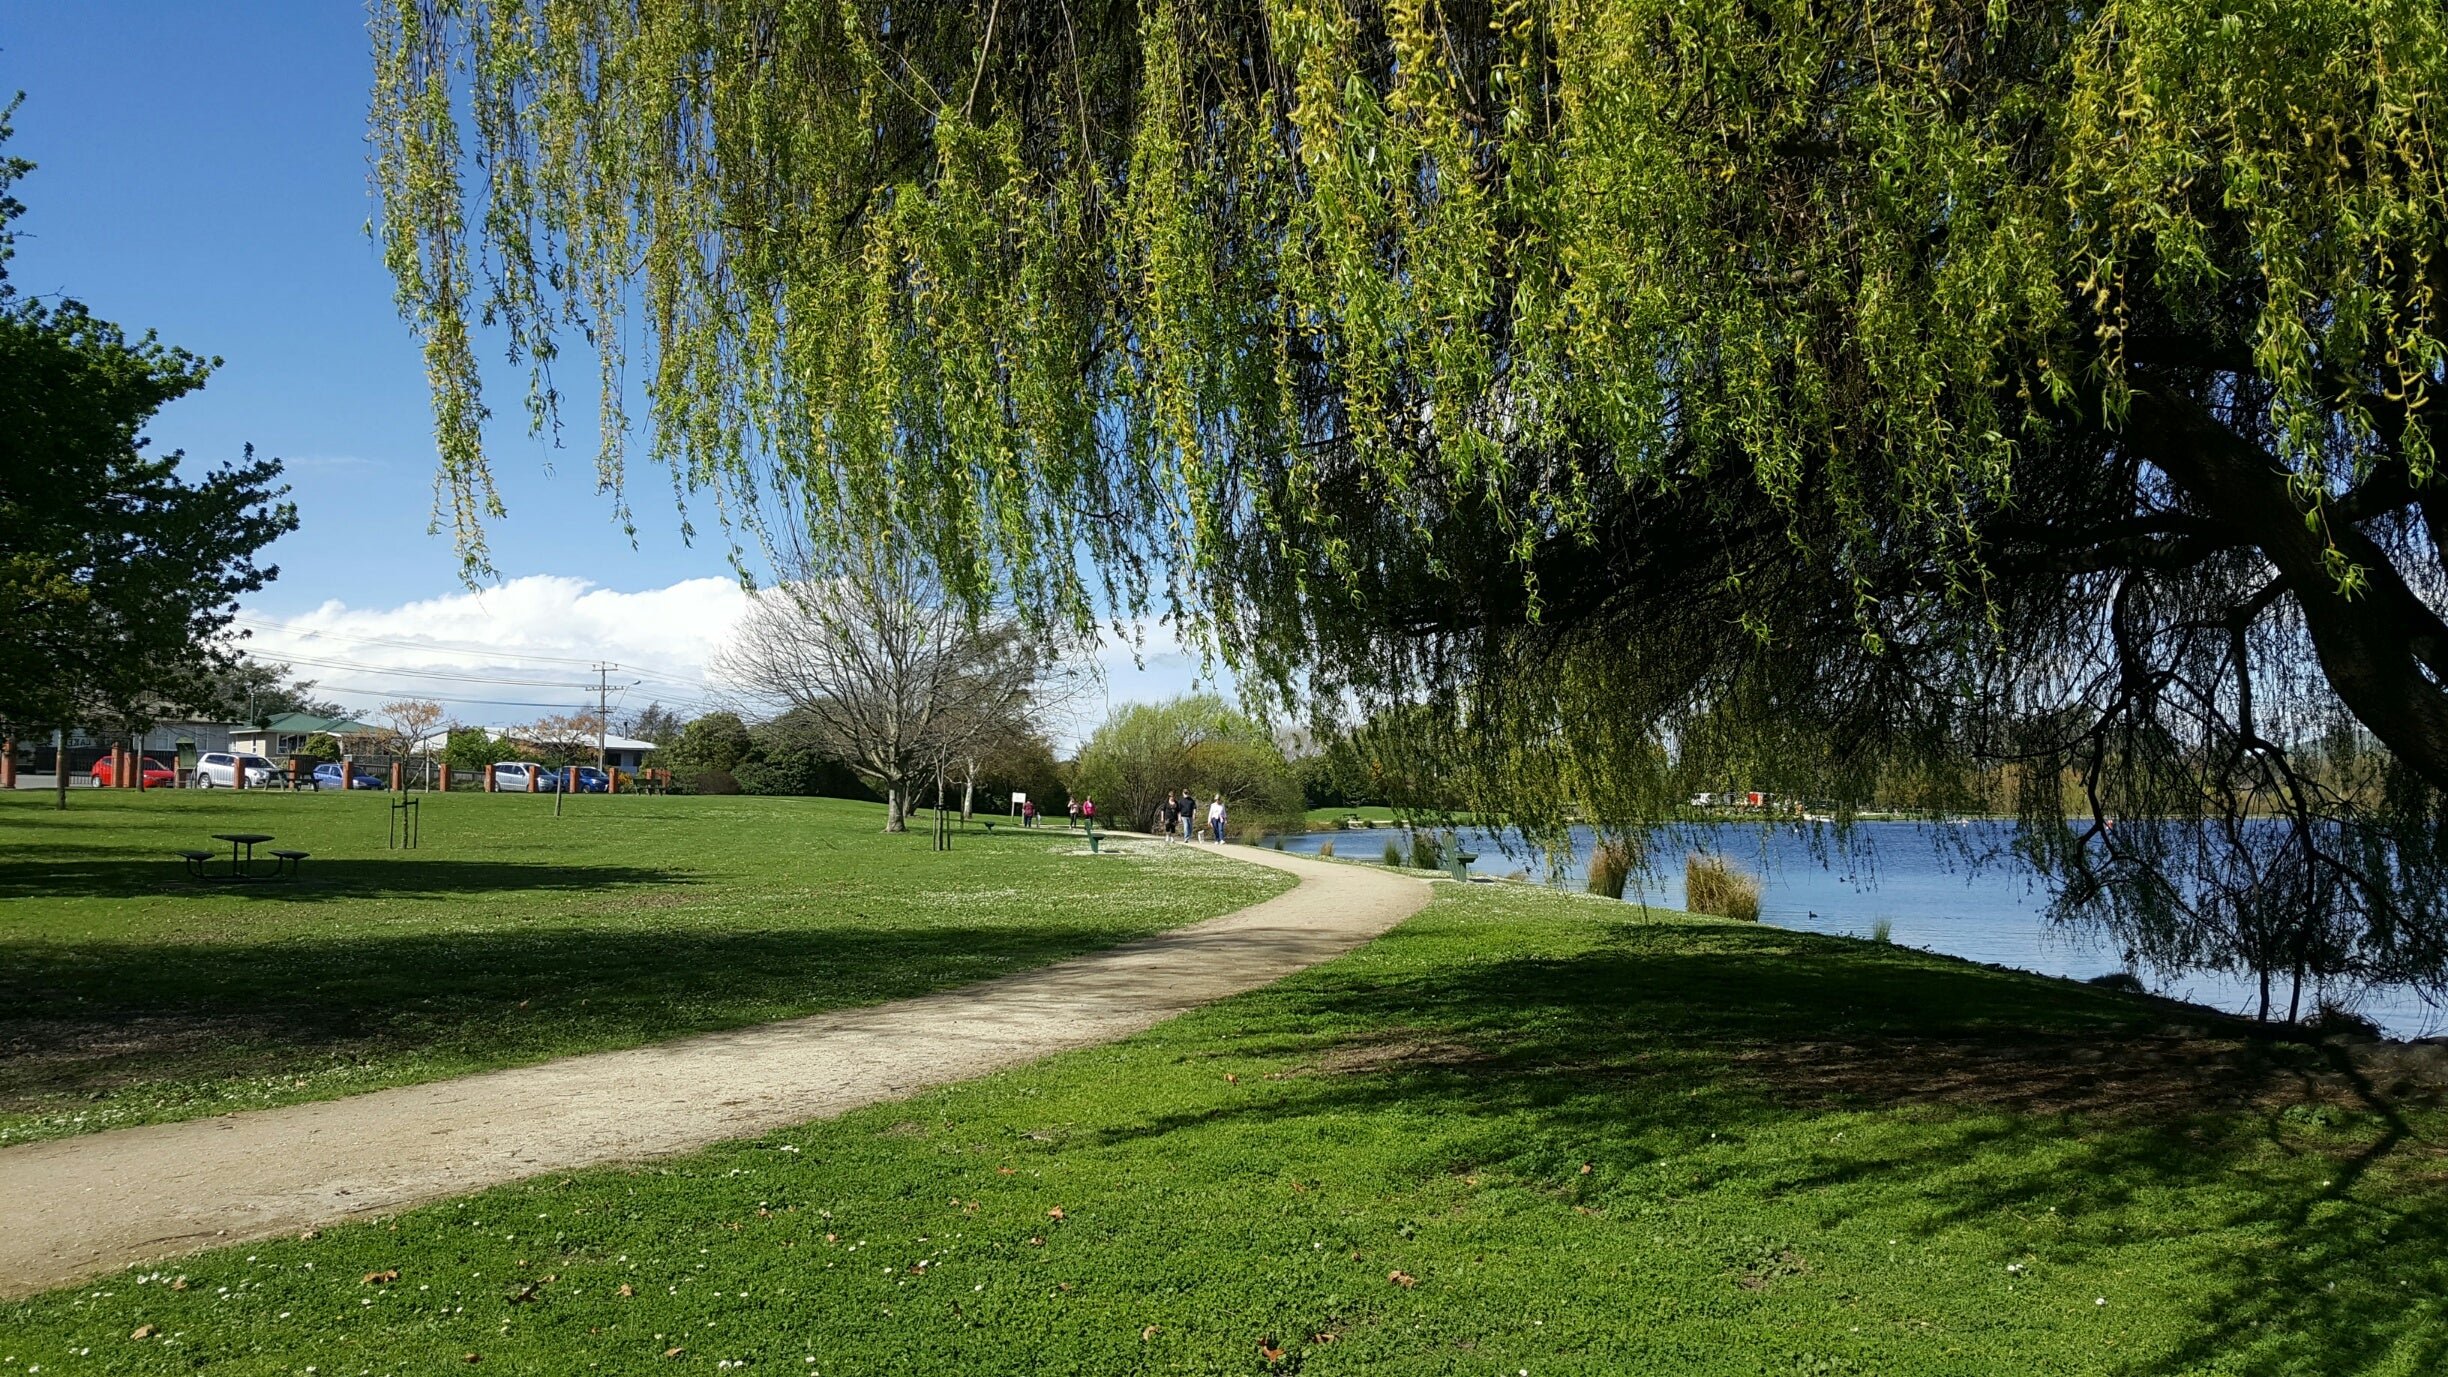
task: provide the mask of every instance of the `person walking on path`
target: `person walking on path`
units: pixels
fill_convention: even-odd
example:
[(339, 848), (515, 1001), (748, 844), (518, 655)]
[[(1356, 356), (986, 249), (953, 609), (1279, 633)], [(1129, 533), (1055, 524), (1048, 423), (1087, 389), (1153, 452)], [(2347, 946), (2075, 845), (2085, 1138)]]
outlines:
[(1218, 844), (1223, 842), (1227, 815), (1226, 804), (1220, 792), (1214, 796), (1208, 810), (1208, 818), (1213, 834), (1214, 841)]
[(1174, 792), (1168, 791), (1167, 797), (1159, 807), (1156, 819), (1156, 831), (1170, 843), (1174, 826), (1179, 810), (1178, 798)]
[(1068, 826), (1073, 829), (1077, 828), (1080, 815), (1080, 806), (1078, 800), (1071, 800), (1068, 809), (1069, 819)]
[(1184, 789), (1180, 794), (1179, 819), (1184, 842), (1194, 842), (1198, 812), (1195, 790)]
[(1022, 819), (1024, 827), (1034, 827), (1036, 823), (1036, 807), (1033, 801), (1024, 801), (1022, 808)]
[(1095, 817), (1095, 807), (1093, 798), (1088, 798), (1083, 801), (1081, 808), (1081, 814), (1087, 825), (1088, 831), (1093, 832)]

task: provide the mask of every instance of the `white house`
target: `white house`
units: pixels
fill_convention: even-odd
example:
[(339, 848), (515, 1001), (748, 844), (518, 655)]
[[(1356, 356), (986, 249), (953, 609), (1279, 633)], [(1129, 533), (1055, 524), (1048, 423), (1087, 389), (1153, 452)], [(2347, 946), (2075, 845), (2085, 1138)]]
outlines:
[[(644, 754), (658, 748), (654, 742), (610, 734), (601, 739), (605, 765), (609, 768), (632, 773), (641, 768)], [(485, 731), (490, 738), (512, 749), (501, 758), (511, 759), (536, 744), (527, 727), (484, 727)], [(592, 737), (583, 742), (571, 743), (582, 747), (596, 744)]]

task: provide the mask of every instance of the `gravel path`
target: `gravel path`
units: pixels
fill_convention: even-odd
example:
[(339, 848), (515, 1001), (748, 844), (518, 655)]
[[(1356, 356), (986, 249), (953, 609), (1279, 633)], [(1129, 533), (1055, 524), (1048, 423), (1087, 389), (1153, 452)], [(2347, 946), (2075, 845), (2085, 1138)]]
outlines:
[(1296, 889), (1231, 914), (1116, 948), (935, 995), (311, 1104), (93, 1134), (0, 1149), (0, 1297), (20, 1296), (152, 1259), (399, 1208), (549, 1171), (668, 1155), (817, 1118), (1139, 1031), (1196, 1005), (1256, 987), (1364, 944), (1424, 905), (1429, 885), (1415, 878), (1236, 846), (1230, 855), (1298, 875)]

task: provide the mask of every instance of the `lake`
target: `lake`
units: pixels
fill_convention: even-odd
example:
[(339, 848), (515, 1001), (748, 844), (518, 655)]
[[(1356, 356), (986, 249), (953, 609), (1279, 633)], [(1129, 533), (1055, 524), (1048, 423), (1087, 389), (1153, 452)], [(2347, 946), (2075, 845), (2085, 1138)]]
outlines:
[[(1840, 845), (1832, 829), (1766, 824), (1724, 824), (1690, 829), (1683, 841), (1696, 840), (1762, 879), (1762, 922), (1786, 928), (1867, 938), (1883, 918), (1895, 944), (2081, 980), (2125, 969), (2122, 953), (2095, 933), (2054, 925), (2045, 916), (2047, 892), (2029, 870), (2009, 862), (1975, 866), (1966, 857), (1997, 853), (2012, 833), (2011, 823), (1980, 821), (1953, 824), (1858, 822)], [(2448, 1015), (2408, 990), (2384, 987), (2341, 999), (2397, 1038), (2432, 1036), (2448, 1029)], [(2249, 1015), (2258, 996), (2252, 982), (2212, 972), (2167, 978), (2139, 972), (2156, 993)], [(1372, 861), (1401, 829), (1384, 828), (1286, 835), (1284, 850), (1312, 854), (1331, 839), (1340, 857)], [(1656, 857), (1653, 874), (1633, 876), (1625, 902), (1682, 908), (1682, 844)], [(1542, 862), (1517, 847), (1509, 857), (1485, 830), (1464, 829), (1465, 849), (1480, 852), (1472, 872), (1497, 877), (1522, 869), (1542, 879)], [(1595, 833), (1576, 827), (1572, 854), (1557, 880), (1567, 888), (1582, 889)]]

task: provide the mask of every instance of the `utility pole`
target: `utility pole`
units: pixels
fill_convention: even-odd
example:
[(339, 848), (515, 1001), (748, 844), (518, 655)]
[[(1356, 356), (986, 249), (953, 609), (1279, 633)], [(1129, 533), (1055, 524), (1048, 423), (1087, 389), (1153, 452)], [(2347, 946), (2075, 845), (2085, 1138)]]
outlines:
[(598, 751), (598, 770), (608, 774), (606, 743), (608, 728), (608, 681), (607, 677), (609, 665), (599, 662), (597, 667), (599, 676)]

